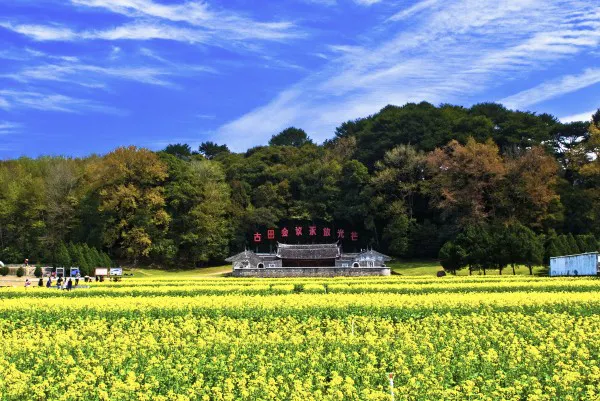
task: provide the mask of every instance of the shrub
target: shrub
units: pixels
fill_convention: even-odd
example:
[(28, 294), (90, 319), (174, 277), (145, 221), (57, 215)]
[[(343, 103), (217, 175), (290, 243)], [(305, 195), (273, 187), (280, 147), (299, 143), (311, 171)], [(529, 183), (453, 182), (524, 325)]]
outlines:
[(4, 267), (0, 267), (0, 274), (3, 276), (7, 276), (9, 274), (9, 270), (8, 266), (2, 266)]
[(23, 277), (25, 274), (25, 270), (22, 266), (18, 268), (16, 273), (17, 277)]
[(40, 266), (36, 266), (34, 273), (35, 277), (38, 278), (42, 277), (43, 274), (42, 269)]

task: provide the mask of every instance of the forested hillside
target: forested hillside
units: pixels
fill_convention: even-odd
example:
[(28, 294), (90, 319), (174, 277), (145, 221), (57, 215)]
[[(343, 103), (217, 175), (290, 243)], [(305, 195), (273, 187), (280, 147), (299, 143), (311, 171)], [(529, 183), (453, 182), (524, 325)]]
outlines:
[(360, 234), (361, 244), (399, 257), (438, 257), (443, 244), (442, 257), (449, 263), (477, 241), (487, 241), (488, 245), (511, 250), (510, 231), (517, 237), (534, 236), (541, 245), (544, 256), (597, 249), (600, 224), (600, 110), (587, 122), (563, 124), (551, 115), (511, 111), (498, 104), (479, 104), (470, 108), (422, 103), (386, 107), (375, 115), (341, 124), (333, 137), (322, 145), (315, 145), (303, 130), (291, 127), (273, 136), (268, 146), (255, 147), (244, 153), (231, 153), (226, 144), (204, 143), (196, 150), (185, 144), (174, 144), (159, 152), (123, 146), (104, 156), (81, 158), (58, 157), (24, 158), (0, 162), (0, 261), (18, 263), (27, 258), (36, 263), (56, 263), (65, 247), (83, 244), (130, 263), (190, 267), (220, 262), (231, 253), (252, 246), (252, 232), (297, 224), (328, 224), (353, 226)]

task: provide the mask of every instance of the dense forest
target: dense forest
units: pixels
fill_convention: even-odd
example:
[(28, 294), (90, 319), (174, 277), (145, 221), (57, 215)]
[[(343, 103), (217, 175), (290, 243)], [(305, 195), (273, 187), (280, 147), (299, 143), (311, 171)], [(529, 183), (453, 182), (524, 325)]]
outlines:
[[(35, 263), (57, 264), (65, 259), (64, 248), (87, 247), (121, 261), (134, 264), (189, 267), (220, 263), (232, 253), (255, 245), (251, 236), (255, 232), (297, 225), (352, 227), (361, 235), (360, 247), (370, 246), (396, 257), (441, 258), (450, 269), (470, 264), (493, 268), (502, 254), (504, 267), (516, 258), (502, 253), (519, 247), (513, 238), (534, 238), (538, 245), (526, 251), (538, 254), (532, 259), (598, 249), (600, 226), (600, 109), (588, 122), (562, 123), (551, 115), (507, 110), (502, 105), (491, 103), (477, 104), (470, 108), (448, 105), (436, 106), (424, 103), (388, 106), (375, 115), (340, 124), (332, 138), (317, 146), (301, 128), (289, 128), (273, 135), (268, 145), (252, 148), (243, 153), (232, 153), (225, 144), (205, 142), (196, 150), (185, 144), (173, 144), (158, 152), (127, 146), (105, 155), (82, 158), (58, 157), (23, 158), (0, 162), (0, 260), (19, 264), (26, 258)], [(481, 251), (476, 259), (474, 249)]]

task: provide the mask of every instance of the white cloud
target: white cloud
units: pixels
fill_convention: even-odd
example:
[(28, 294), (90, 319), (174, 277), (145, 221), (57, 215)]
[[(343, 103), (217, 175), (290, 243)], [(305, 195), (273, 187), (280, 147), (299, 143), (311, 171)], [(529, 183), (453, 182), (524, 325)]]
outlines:
[(360, 5), (366, 6), (370, 6), (377, 3), (381, 2), (383, 0), (354, 0), (354, 2)]
[(398, 12), (389, 18), (388, 21), (398, 21), (403, 20), (431, 7), (435, 6), (440, 0), (423, 0), (411, 6)]
[(21, 82), (27, 82), (37, 80), (47, 80), (65, 82), (72, 82), (86, 86), (90, 84), (98, 84), (94, 80), (94, 76), (107, 76), (125, 80), (129, 80), (149, 84), (165, 86), (170, 86), (175, 85), (162, 78), (171, 75), (170, 71), (149, 67), (138, 67), (112, 68), (81, 64), (46, 64), (38, 66), (26, 68), (17, 73), (2, 75), (5, 77), (11, 78)]
[(585, 112), (571, 115), (562, 117), (559, 120), (564, 123), (575, 122), (583, 121), (586, 122), (591, 122), (592, 118), (592, 117), (597, 110), (592, 110)]
[(74, 113), (91, 112), (95, 112), (107, 114), (122, 115), (126, 113), (124, 111), (89, 100), (76, 98), (59, 94), (49, 93), (51, 94), (30, 91), (0, 90), (0, 99), (4, 98), (7, 105), (6, 109), (24, 108), (45, 111)]
[(19, 132), (22, 126), (20, 123), (18, 123), (7, 121), (0, 121), (0, 135), (4, 135), (13, 134)]
[(68, 63), (46, 64), (24, 67), (20, 71), (1, 75), (0, 77), (9, 78), (26, 83), (34, 81), (47, 81), (66, 82), (92, 88), (107, 88), (106, 79), (111, 78), (148, 84), (176, 88), (180, 86), (171, 79), (177, 76), (194, 75), (201, 73), (215, 73), (212, 68), (196, 65), (179, 64), (165, 59), (152, 53), (144, 52), (144, 54), (160, 61), (167, 66), (156, 67), (152, 66), (144, 66), (110, 67), (72, 62)]
[(596, 27), (600, 20), (599, 7), (591, 0), (459, 0), (451, 2), (435, 2), (425, 0), (412, 8), (400, 10), (395, 19), (407, 18), (418, 11), (423, 14), (409, 23), (391, 21), (385, 25), (386, 32), (374, 28), (373, 37), (368, 36), (357, 46), (340, 45), (332, 48), (337, 54), (326, 68), (287, 89), (270, 102), (224, 125), (215, 132), (214, 139), (226, 138), (233, 148), (240, 150), (253, 145), (265, 143), (271, 135), (290, 125), (303, 127), (315, 140), (321, 140), (332, 136), (335, 127), (344, 121), (374, 113), (387, 104), (402, 104), (409, 101), (427, 100), (433, 103), (466, 101), (499, 84), (547, 68), (552, 64), (598, 47), (600, 43), (600, 35)]
[(71, 29), (59, 26), (41, 25), (28, 24), (18, 25), (14, 25), (10, 23), (4, 22), (0, 23), (0, 27), (28, 36), (37, 41), (70, 41), (76, 39), (76, 34)]
[(70, 41), (93, 40), (108, 40), (112, 41), (121, 40), (135, 40), (139, 41), (159, 39), (195, 43), (205, 42), (209, 40), (207, 33), (193, 29), (180, 28), (173, 26), (161, 24), (141, 23), (132, 23), (119, 26), (111, 29), (99, 30), (74, 31), (68, 28), (58, 28), (42, 25), (15, 25), (8, 23), (1, 23), (0, 26), (29, 37), (37, 41)]
[(592, 68), (584, 71), (584, 73), (577, 75), (568, 75), (548, 81), (529, 89), (520, 92), (499, 101), (510, 108), (524, 108), (554, 98), (591, 86), (600, 82), (600, 68)]
[(102, 8), (134, 18), (152, 17), (160, 20), (186, 23), (192, 26), (206, 29), (218, 35), (224, 35), (230, 38), (241, 39), (281, 40), (289, 38), (298, 37), (299, 33), (293, 31), (293, 24), (285, 21), (279, 22), (260, 22), (229, 11), (212, 11), (206, 3), (199, 1), (190, 1), (169, 5), (156, 3), (150, 0), (72, 0), (73, 4), (90, 7)]

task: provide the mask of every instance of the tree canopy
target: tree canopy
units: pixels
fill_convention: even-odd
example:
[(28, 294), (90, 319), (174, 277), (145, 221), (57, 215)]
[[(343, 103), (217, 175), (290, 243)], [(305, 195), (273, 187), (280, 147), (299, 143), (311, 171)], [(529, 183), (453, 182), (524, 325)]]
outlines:
[(253, 246), (252, 233), (268, 228), (277, 229), (298, 224), (353, 228), (362, 238), (358, 247), (376, 247), (379, 251), (402, 257), (440, 257), (445, 268), (452, 272), (464, 267), (483, 270), (525, 265), (529, 267), (558, 254), (597, 250), (600, 233), (600, 110), (587, 121), (563, 124), (551, 115), (509, 110), (499, 104), (483, 103), (468, 108), (445, 104), (437, 106), (425, 102), (385, 107), (374, 115), (342, 123), (322, 146), (314, 143), (303, 129), (291, 127), (273, 135), (267, 146), (258, 146), (241, 153), (231, 152), (227, 145), (204, 141), (195, 152), (189, 144), (175, 143), (158, 152), (136, 147), (119, 148), (103, 156), (80, 158), (56, 157), (24, 158), (0, 161), (0, 259), (6, 262), (43, 261), (58, 265), (77, 264), (91, 267), (109, 258), (141, 264), (196, 266), (221, 263), (228, 254)]

